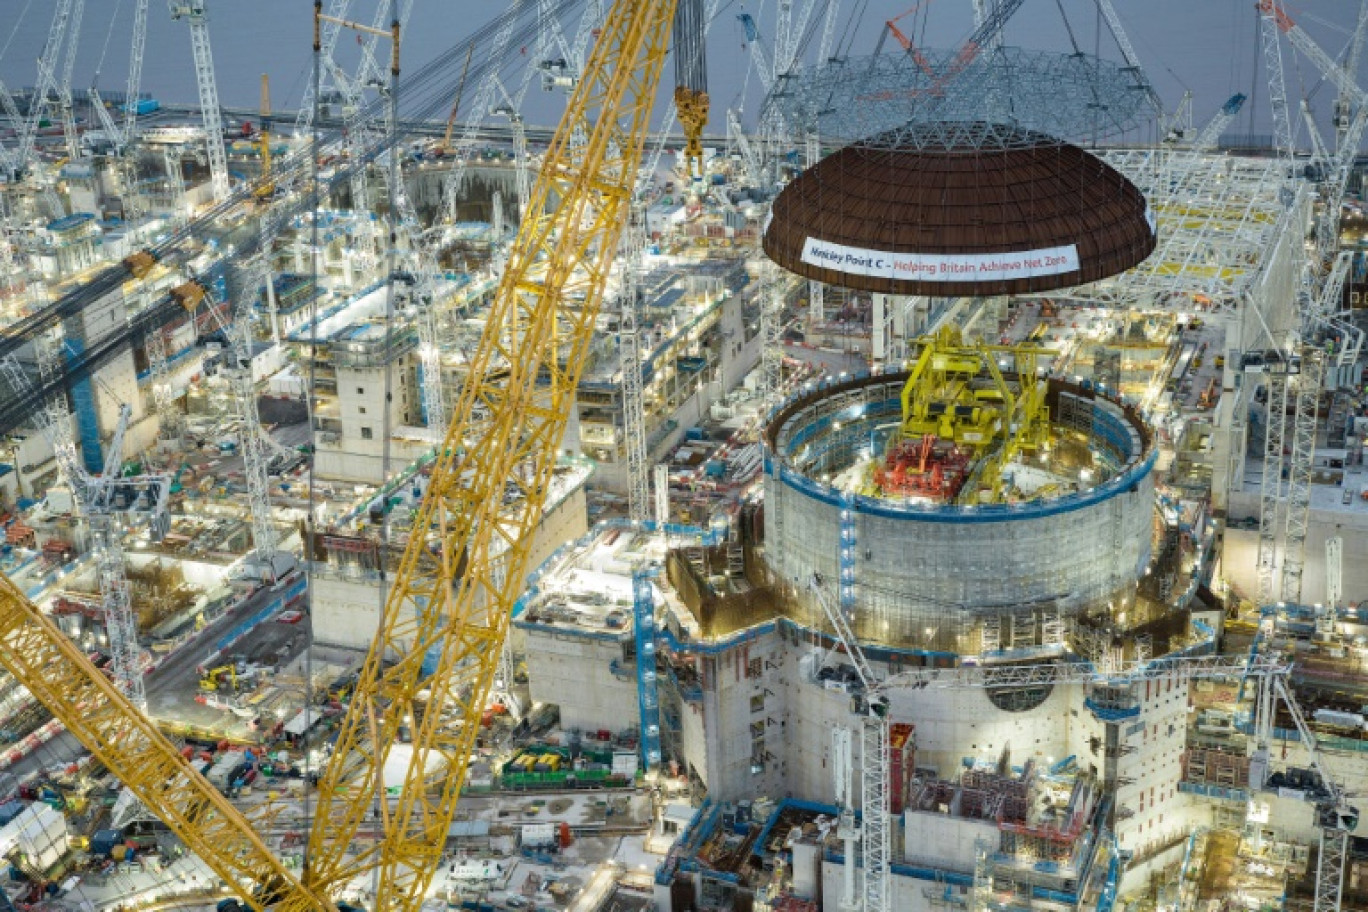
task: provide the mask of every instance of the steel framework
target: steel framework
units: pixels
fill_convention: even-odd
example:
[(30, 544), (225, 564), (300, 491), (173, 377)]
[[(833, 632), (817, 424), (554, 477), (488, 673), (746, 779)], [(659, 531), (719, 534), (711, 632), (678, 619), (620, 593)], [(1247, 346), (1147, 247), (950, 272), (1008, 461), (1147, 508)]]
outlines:
[[(335, 756), (320, 784), (318, 812), (310, 842), (310, 883), (324, 892), (341, 885), (357, 870), (377, 870), (376, 908), (413, 908), (419, 904), (439, 860), (514, 603), (523, 586), (532, 536), (541, 509), (636, 177), (647, 120), (666, 50), (673, 4), (617, 3), (608, 19), (546, 156), (445, 442), (438, 452), (427, 495), (415, 524), (415, 532), (396, 573), (377, 638), (362, 668), (351, 709), (339, 732)], [(360, 840), (400, 725), (414, 727), (413, 751), (396, 802), (383, 804), (383, 835), (375, 845)], [(478, 405), (492, 417), (475, 425), (470, 418)], [(585, 124), (584, 145), (573, 142), (574, 126)]]
[[(122, 693), (142, 712), (147, 707), (137, 634), (137, 619), (133, 610), (122, 545), (120, 515), (140, 512), (158, 533), (164, 520), (170, 481), (159, 473), (123, 479), (119, 471), (122, 465), (122, 441), (132, 412), (127, 403), (121, 407), (120, 418), (107, 449), (103, 473), (97, 477), (89, 474), (77, 456), (64, 394), (51, 397), (38, 415), (38, 428), (53, 449), (60, 473), (87, 524), (96, 561), (102, 612), (110, 647), (111, 671)], [(0, 372), (19, 395), (36, 395), (36, 390), (13, 354), (0, 361)], [(60, 356), (50, 339), (39, 346), (40, 372), (51, 372), (50, 362)], [(122, 494), (138, 498), (121, 510), (115, 507), (114, 494), (116, 487)]]
[(54, 15), (47, 39), (38, 58), (38, 74), (27, 118), (14, 122), (18, 131), (18, 145), (11, 164), (11, 180), (15, 179), (28, 165), (37, 137), (39, 126), (46, 112), (49, 101), (49, 94), (59, 91), (56, 75), (57, 60), (63, 38), (66, 34), (73, 0), (56, 0), (53, 7)]
[(185, 19), (189, 25), (201, 114), (205, 132), (206, 153), (208, 157), (213, 198), (217, 201), (226, 199), (230, 192), (229, 179), (221, 113), (208, 29), (206, 0), (168, 0), (172, 20)]
[(235, 263), (228, 276), (227, 293), (232, 312), (232, 322), (225, 321), (218, 307), (211, 305), (210, 310), (229, 342), (223, 371), (231, 387), (231, 397), (246, 481), (254, 548), (258, 562), (265, 568), (273, 581), (279, 577), (284, 567), (275, 529), (272, 524), (269, 491), (269, 466), (274, 448), (261, 425), (252, 366), (253, 347), (252, 332), (256, 295), (268, 278), (265, 255), (256, 255)]
[[(0, 581), (0, 660), (106, 765), (127, 777), (130, 789), (252, 906), (282, 912), (335, 910), (331, 892), (360, 871), (378, 877), (377, 909), (418, 909), (439, 860), (515, 598), (523, 586), (533, 529), (540, 513), (633, 186), (668, 40), (672, 3), (640, 4), (619, 0), (610, 14), (537, 180), (530, 217), (524, 221), (447, 439), (438, 457), (418, 524), (391, 588), (382, 631), (369, 655), (322, 786), (303, 882), (273, 857), (250, 822), (229, 805), (8, 580)], [(381, 802), (381, 842), (367, 846), (360, 838), (400, 725), (415, 728), (413, 758), (395, 803)], [(491, 420), (472, 422), (476, 405), (489, 408)], [(518, 487), (521, 499), (506, 498), (510, 482)], [(582, 144), (572, 137), (582, 124)]]
[[(1158, 224), (1156, 250), (1142, 263), (1118, 276), (1060, 295), (1074, 296), (1122, 309), (1161, 309), (1191, 312), (1196, 294), (1206, 299), (1209, 310), (1230, 311), (1246, 305), (1290, 307), (1290, 302), (1263, 303), (1261, 284), (1267, 280), (1279, 244), (1291, 244), (1298, 234), (1306, 202), (1306, 186), (1298, 184), (1289, 203), (1282, 177), (1282, 164), (1276, 160), (1227, 156), (1185, 150), (1119, 149), (1102, 151), (1101, 157), (1135, 183), (1146, 195)], [(1275, 313), (1265, 313), (1268, 323), (1278, 323)]]
[(1303, 347), (1300, 372), (1295, 379), (1295, 397), (1292, 427), (1291, 453), (1287, 463), (1288, 472), (1287, 497), (1280, 599), (1294, 604), (1300, 602), (1305, 547), (1309, 524), (1309, 511), (1317, 425), (1317, 415), (1324, 363), (1322, 353), (1313, 346)]
[(1287, 412), (1291, 382), (1289, 375), (1291, 367), (1287, 361), (1281, 360), (1270, 367), (1267, 377), (1267, 395), (1265, 441), (1260, 492), (1260, 532), (1257, 561), (1259, 604), (1271, 604), (1277, 598), (1278, 537), (1281, 525), (1279, 521), (1283, 502), (1282, 491), (1283, 468), (1285, 463)]
[(622, 274), (622, 291), (619, 301), (620, 368), (622, 373), (623, 428), (628, 490), (628, 516), (634, 523), (649, 520), (649, 499), (650, 469), (645, 427), (641, 343), (637, 322), (640, 290), (642, 248), (644, 244), (644, 213), (639, 204), (631, 208), (628, 227), (624, 234), (624, 252)]
[(978, 134), (962, 132), (959, 125), (987, 122), (1014, 126), (1071, 141), (1118, 136), (1139, 126), (1146, 119), (1147, 97), (1130, 68), (1084, 54), (1059, 54), (1006, 46), (988, 53), (969, 55), (965, 49), (920, 49), (917, 63), (906, 53), (841, 58), (796, 71), (776, 83), (765, 104), (798, 130), (814, 131), (831, 140), (870, 142), (882, 147), (962, 146), (975, 141)]

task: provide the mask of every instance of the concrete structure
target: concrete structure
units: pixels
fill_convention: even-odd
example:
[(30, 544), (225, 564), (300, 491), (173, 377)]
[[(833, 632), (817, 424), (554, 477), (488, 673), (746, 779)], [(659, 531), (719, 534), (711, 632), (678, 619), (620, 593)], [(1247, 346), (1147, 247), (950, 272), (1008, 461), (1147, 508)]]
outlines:
[[(803, 394), (782, 408), (765, 433), (769, 454), (765, 488), (767, 564), (795, 603), (794, 618), (804, 625), (821, 626), (821, 612), (806, 589), (814, 571), (829, 581), (838, 579), (840, 512), (848, 510), (854, 514), (856, 633), (869, 641), (960, 654), (1063, 645), (1060, 620), (1130, 598), (1150, 556), (1155, 451), (1140, 418), (1090, 390), (1055, 383), (1050, 390), (1050, 415), (1056, 426), (1083, 434), (1098, 461), (1075, 491), (1018, 504), (937, 505), (901, 498), (844, 494), (853, 486), (844, 476), (883, 450), (900, 414), (899, 396), (907, 375), (899, 373), (832, 384)], [(1011, 631), (985, 642), (980, 631), (985, 620)]]
[[(359, 564), (347, 565), (332, 562), (315, 564), (313, 580), (314, 637), (319, 644), (365, 650), (374, 638), (382, 609), (378, 573)], [(563, 545), (583, 535), (587, 529), (585, 484), (589, 472), (581, 465), (559, 478), (540, 523), (530, 555), (530, 566), (537, 567)]]

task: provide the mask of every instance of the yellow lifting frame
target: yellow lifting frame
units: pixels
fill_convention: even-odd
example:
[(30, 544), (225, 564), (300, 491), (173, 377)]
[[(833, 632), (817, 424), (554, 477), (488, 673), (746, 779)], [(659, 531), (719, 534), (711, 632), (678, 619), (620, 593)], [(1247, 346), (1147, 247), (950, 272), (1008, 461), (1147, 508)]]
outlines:
[[(1001, 500), (1001, 470), (1022, 451), (1038, 448), (1049, 440), (1048, 408), (1045, 403), (1046, 382), (1036, 376), (1039, 356), (1056, 354), (1055, 350), (1027, 345), (966, 345), (958, 327), (944, 326), (934, 335), (920, 338), (920, 349), (901, 393), (902, 416), (901, 439), (917, 439), (929, 433), (974, 451), (974, 458), (984, 461), (960, 494), (962, 501), (977, 502), (985, 488), (993, 501)], [(996, 355), (1005, 353), (1014, 357), (1018, 380), (1015, 391), (999, 369)], [(991, 387), (974, 387), (972, 382), (986, 374), (991, 382)], [(967, 413), (957, 412), (957, 406), (969, 409)]]

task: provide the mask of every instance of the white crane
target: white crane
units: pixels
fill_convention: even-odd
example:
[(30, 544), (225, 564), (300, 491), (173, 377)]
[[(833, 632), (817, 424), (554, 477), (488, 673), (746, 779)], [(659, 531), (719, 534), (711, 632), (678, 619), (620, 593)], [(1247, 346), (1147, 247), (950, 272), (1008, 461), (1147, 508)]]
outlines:
[[(102, 476), (90, 476), (77, 455), (64, 390), (49, 397), (34, 419), (54, 453), (60, 472), (89, 528), (113, 670), (116, 683), (137, 707), (147, 710), (135, 614), (133, 610), (122, 545), (121, 521), (136, 513), (148, 522), (156, 539), (166, 532), (166, 505), (171, 480), (165, 475), (146, 475), (129, 478), (119, 478), (123, 438), (132, 411), (128, 405), (122, 405), (119, 420), (108, 447)], [(18, 396), (31, 397), (38, 393), (13, 354), (0, 361), (0, 369)], [(37, 342), (41, 376), (46, 380), (56, 375), (56, 359), (61, 356), (47, 340)]]
[[(842, 610), (832, 601), (820, 577), (814, 574), (810, 586), (852, 663), (863, 690), (863, 696), (858, 702), (861, 749), (861, 789), (863, 825), (858, 836), (863, 843), (864, 879), (860, 908), (865, 912), (887, 912), (891, 907), (889, 881), (891, 840), (887, 789), (890, 770), (888, 700)], [(846, 836), (853, 838), (848, 827)]]
[[(231, 319), (225, 319), (213, 300), (208, 301), (210, 311), (228, 342), (220, 369), (231, 388), (231, 399), (238, 428), (239, 448), (243, 460), (253, 538), (253, 555), (246, 565), (261, 578), (276, 582), (294, 567), (294, 556), (279, 549), (277, 535), (271, 519), (269, 493), (269, 468), (273, 452), (278, 448), (261, 426), (252, 367), (253, 346), (252, 333), (255, 300), (268, 274), (264, 255), (259, 253), (233, 263), (228, 274), (227, 293), (232, 313)], [(197, 279), (176, 286), (170, 293), (190, 312), (212, 295)], [(271, 227), (264, 227), (260, 250), (270, 250)]]
[[(1359, 142), (1368, 126), (1368, 94), (1286, 14), (1278, 0), (1260, 0), (1259, 9), (1279, 143), (1288, 142), (1288, 148), (1278, 147), (1290, 166), (1291, 129), (1285, 102), (1279, 35), (1283, 35), (1336, 86), (1344, 103), (1336, 109), (1349, 117), (1333, 156), (1321, 150), (1318, 157), (1324, 159), (1324, 177), (1318, 186), (1322, 204), (1316, 227), (1316, 249), (1300, 273), (1296, 301), (1299, 310), (1301, 345), (1294, 358), (1292, 347), (1269, 375), (1264, 475), (1261, 493), (1260, 538), (1258, 563), (1260, 599), (1266, 603), (1276, 595), (1287, 601), (1299, 600), (1305, 543), (1309, 518), (1310, 479), (1314, 452), (1316, 409), (1322, 387), (1323, 353), (1315, 338), (1326, 331), (1341, 332), (1345, 324), (1335, 317), (1339, 307), (1337, 247), (1341, 201)], [(1280, 510), (1283, 504), (1281, 481), (1287, 439), (1286, 414), (1291, 388), (1295, 388), (1290, 459), (1286, 460), (1288, 484), (1285, 513), (1281, 584), (1276, 593), (1274, 585)], [(1368, 23), (1368, 2), (1362, 3), (1349, 57), (1356, 60)], [(1345, 348), (1356, 352), (1362, 335), (1350, 329)]]
[[(1317, 225), (1317, 270), (1321, 279), (1329, 268), (1338, 240), (1341, 201), (1359, 144), (1368, 125), (1368, 94), (1356, 83), (1356, 73), (1348, 71), (1323, 50), (1284, 10), (1279, 0), (1260, 0), (1259, 8), (1264, 19), (1279, 33), (1286, 36), (1291, 45), (1309, 59), (1326, 79), (1340, 92), (1336, 104), (1337, 142), (1333, 158), (1321, 186), (1321, 216)], [(1357, 61), (1368, 29), (1368, 0), (1361, 5), (1348, 56), (1349, 61)]]
[(18, 134), (18, 149), (12, 164), (11, 178), (16, 179), (27, 166), (33, 151), (40, 123), (47, 112), (49, 96), (58, 90), (56, 71), (58, 58), (70, 17), (72, 0), (55, 0), (52, 24), (38, 61), (38, 75), (27, 118), (17, 124)]
[(639, 198), (629, 211), (629, 220), (623, 236), (622, 291), (619, 300), (619, 357), (622, 374), (624, 453), (626, 463), (628, 488), (628, 518), (634, 522), (643, 522), (649, 518), (648, 490), (650, 470), (644, 416), (643, 364), (640, 335), (637, 320), (642, 284), (642, 255), (645, 242), (645, 214)]
[(62, 71), (62, 75), (57, 87), (57, 94), (64, 137), (68, 155), (73, 161), (81, 157), (81, 149), (74, 116), (74, 103), (71, 83), (77, 51), (80, 25), (83, 14), (84, 0), (73, 0), (66, 32), (65, 58)]
[(1237, 93), (1227, 100), (1215, 116), (1198, 134), (1192, 142), (1191, 148), (1196, 151), (1209, 151), (1215, 149), (1220, 137), (1230, 125), (1241, 110), (1246, 99), (1245, 95)]
[(124, 145), (130, 144), (135, 136), (138, 113), (138, 103), (141, 90), (141, 74), (144, 58), (149, 0), (134, 0), (134, 19), (125, 103), (123, 137)]
[(205, 133), (205, 142), (210, 171), (212, 196), (215, 201), (226, 199), (230, 192), (229, 178), (222, 120), (208, 30), (207, 0), (168, 0), (172, 20), (186, 20), (189, 25), (202, 120)]
[(1319, 751), (1317, 737), (1307, 724), (1299, 705), (1286, 685), (1283, 674), (1266, 674), (1259, 690), (1255, 719), (1255, 736), (1249, 774), (1250, 787), (1260, 789), (1266, 787), (1271, 771), (1271, 754), (1276, 702), (1281, 700), (1290, 715), (1313, 768), (1320, 778), (1323, 790), (1318, 794), (1308, 793), (1307, 799), (1315, 804), (1320, 838), (1314, 912), (1340, 912), (1349, 835), (1357, 826), (1360, 811), (1349, 803), (1341, 786), (1330, 774)]

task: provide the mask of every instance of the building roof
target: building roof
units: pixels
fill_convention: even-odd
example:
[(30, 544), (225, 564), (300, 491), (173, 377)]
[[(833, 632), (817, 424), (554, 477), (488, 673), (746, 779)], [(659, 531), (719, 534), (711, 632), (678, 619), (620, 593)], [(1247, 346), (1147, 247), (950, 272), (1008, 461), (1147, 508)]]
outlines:
[(487, 838), (490, 834), (490, 821), (482, 819), (474, 819), (472, 820), (461, 820), (453, 821), (448, 830), (448, 838), (458, 839), (463, 838)]
[(1041, 134), (990, 124), (964, 124), (943, 133), (945, 144), (914, 142), (893, 149), (878, 137), (840, 149), (795, 179), (775, 199), (763, 249), (778, 265), (806, 277), (853, 289), (912, 295), (989, 295), (1044, 291), (1091, 282), (1123, 271), (1144, 260), (1155, 247), (1155, 232), (1145, 198), (1128, 178), (1089, 152)]

